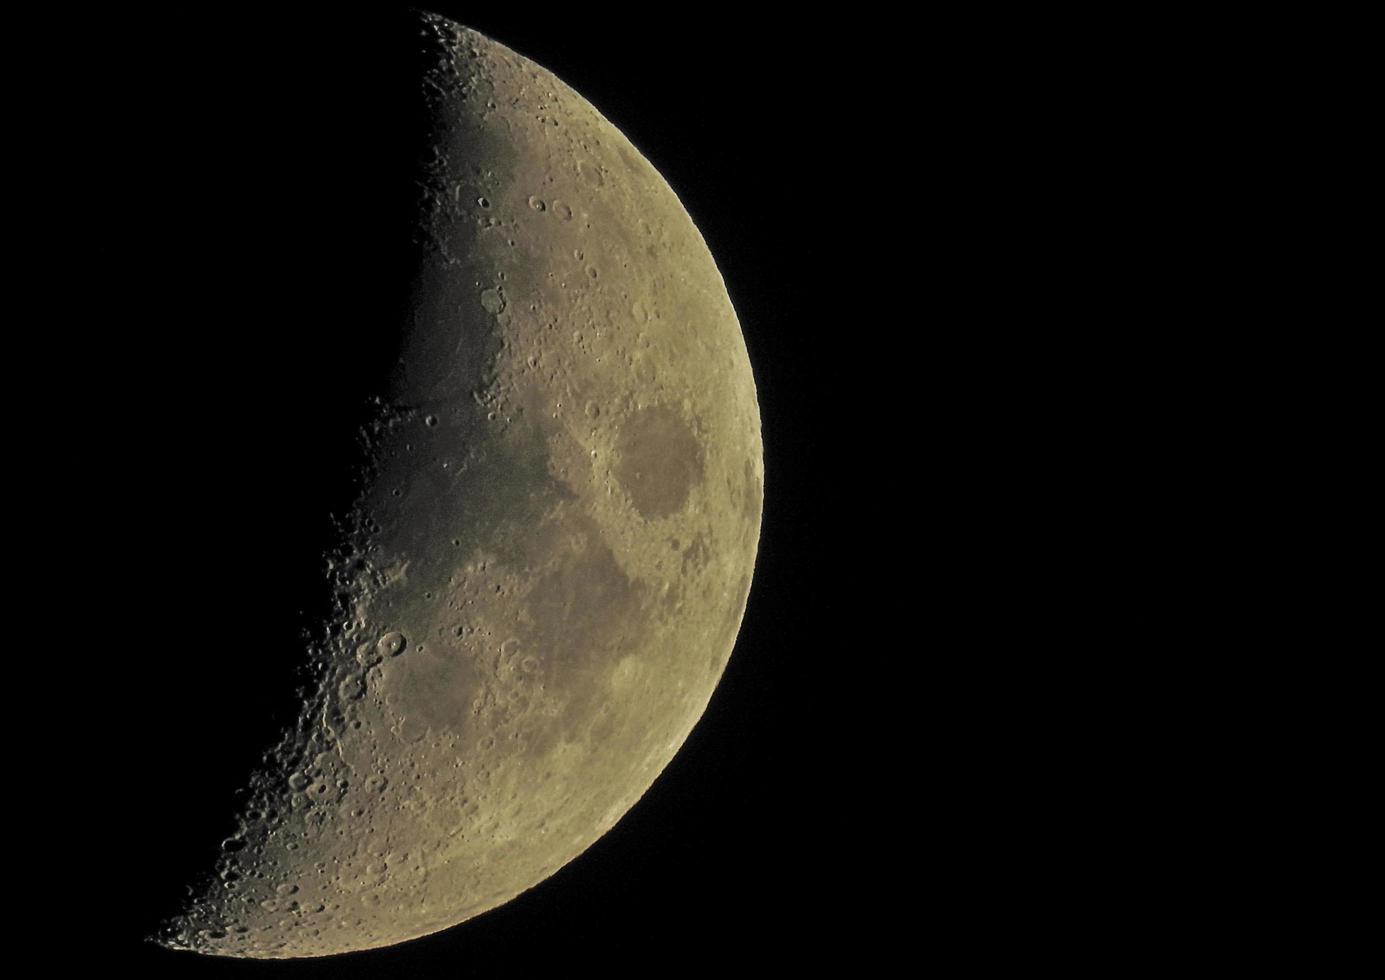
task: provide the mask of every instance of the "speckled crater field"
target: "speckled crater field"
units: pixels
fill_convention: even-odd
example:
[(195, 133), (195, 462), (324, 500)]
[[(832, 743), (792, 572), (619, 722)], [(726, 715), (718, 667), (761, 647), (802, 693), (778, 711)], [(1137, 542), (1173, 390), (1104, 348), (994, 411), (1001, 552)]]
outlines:
[(674, 192), (634, 147), (589, 104), (545, 69), (476, 33), (429, 14), (419, 17), (430, 65), (420, 90), (435, 127), (416, 229), (424, 249), (402, 353), (390, 389), (360, 441), (361, 492), (329, 563), (339, 610), (311, 651), (316, 682), (300, 718), (255, 773), (240, 824), (187, 907), (158, 937), (166, 945), (215, 955), (257, 957), (317, 956), (392, 944), (455, 925), (537, 884), (591, 845), (646, 792), (700, 718), (731, 654), (749, 591), (760, 527), (763, 465), (755, 387), (741, 331), (714, 260)]

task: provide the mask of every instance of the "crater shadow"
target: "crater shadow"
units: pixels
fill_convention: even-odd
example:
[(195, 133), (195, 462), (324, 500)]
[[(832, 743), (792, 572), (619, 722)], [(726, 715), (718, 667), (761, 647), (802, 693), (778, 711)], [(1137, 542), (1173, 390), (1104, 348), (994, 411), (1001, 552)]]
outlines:
[(238, 795), (261, 756), (298, 717), (310, 632), (320, 629), (331, 598), (322, 556), (337, 543), (332, 514), (344, 515), (357, 491), (358, 431), (397, 363), (418, 255), (415, 234), (418, 181), (430, 131), (420, 83), (424, 60), (418, 20), (407, 10), (348, 16), (332, 12), (181, 21), (180, 39), (167, 45), (167, 24), (127, 25), (105, 55), (106, 93), (87, 118), (92, 144), (103, 149), (102, 179), (120, 195), (93, 215), (92, 232), (115, 237), (99, 276), (120, 356), (91, 445), (90, 526), (99, 532), (83, 564), (119, 593), (93, 639), (94, 716), (85, 720), (111, 764), (93, 777), (108, 804), (97, 831), (142, 864), (108, 928), (136, 943), (179, 907), (188, 886), (211, 869), (221, 841), (235, 829)]

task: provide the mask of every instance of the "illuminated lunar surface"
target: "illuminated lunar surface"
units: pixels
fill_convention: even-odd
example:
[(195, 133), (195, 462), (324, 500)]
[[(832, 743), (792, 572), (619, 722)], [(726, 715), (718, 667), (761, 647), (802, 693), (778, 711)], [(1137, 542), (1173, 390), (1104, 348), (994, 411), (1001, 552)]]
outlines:
[(388, 945), (450, 927), (493, 908), (543, 880), (591, 845), (639, 799), (675, 754), (703, 712), (732, 651), (749, 590), (760, 526), (763, 467), (756, 394), (744, 341), (720, 274), (694, 224), (658, 172), (593, 107), (545, 69), (475, 32), (420, 14), (420, 38), (431, 59), (422, 90), (435, 126), (418, 227), (422, 257), (398, 370), (361, 442), (361, 491), (329, 566), (339, 615), (310, 650), (315, 679), (297, 727), (284, 735), (252, 780), (238, 830), (158, 941), (175, 948), (235, 957), (312, 957)]

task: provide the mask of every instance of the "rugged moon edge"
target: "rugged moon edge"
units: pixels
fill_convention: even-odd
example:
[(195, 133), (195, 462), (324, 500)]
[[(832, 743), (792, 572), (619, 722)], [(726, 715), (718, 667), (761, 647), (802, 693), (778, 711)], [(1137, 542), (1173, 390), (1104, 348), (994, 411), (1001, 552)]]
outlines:
[(669, 185), (618, 130), (553, 74), (496, 42), (435, 15), (417, 15), (427, 59), (417, 94), (432, 128), (417, 226), (420, 260), (397, 370), (360, 442), (361, 490), (328, 563), (338, 614), (309, 652), (315, 680), (298, 718), (253, 774), (236, 830), (183, 909), (155, 938), (166, 946), (219, 956), (269, 958), (320, 956), (395, 944), (464, 922), (536, 885), (589, 847), (645, 793), (699, 720), (731, 654), (747, 602), (762, 518), (763, 456), (754, 379), (739, 324), (709, 249)]

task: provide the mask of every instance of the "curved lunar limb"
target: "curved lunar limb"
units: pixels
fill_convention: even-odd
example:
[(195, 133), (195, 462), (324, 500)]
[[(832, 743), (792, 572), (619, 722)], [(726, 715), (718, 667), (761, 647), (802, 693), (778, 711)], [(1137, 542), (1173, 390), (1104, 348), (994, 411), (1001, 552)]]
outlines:
[(398, 366), (361, 441), (360, 491), (329, 564), (338, 612), (311, 650), (313, 681), (299, 718), (253, 775), (237, 831), (159, 942), (212, 955), (273, 958), (327, 955), (403, 942), (468, 920), (536, 885), (590, 846), (649, 789), (701, 716), (730, 656), (746, 603), (759, 535), (763, 471), (758, 408), (746, 347), (723, 282), (706, 245), (670, 187), (620, 132), (553, 74), (475, 32), (423, 13), (418, 24), (428, 60), (418, 93), (434, 126), (417, 229), (421, 257)]

